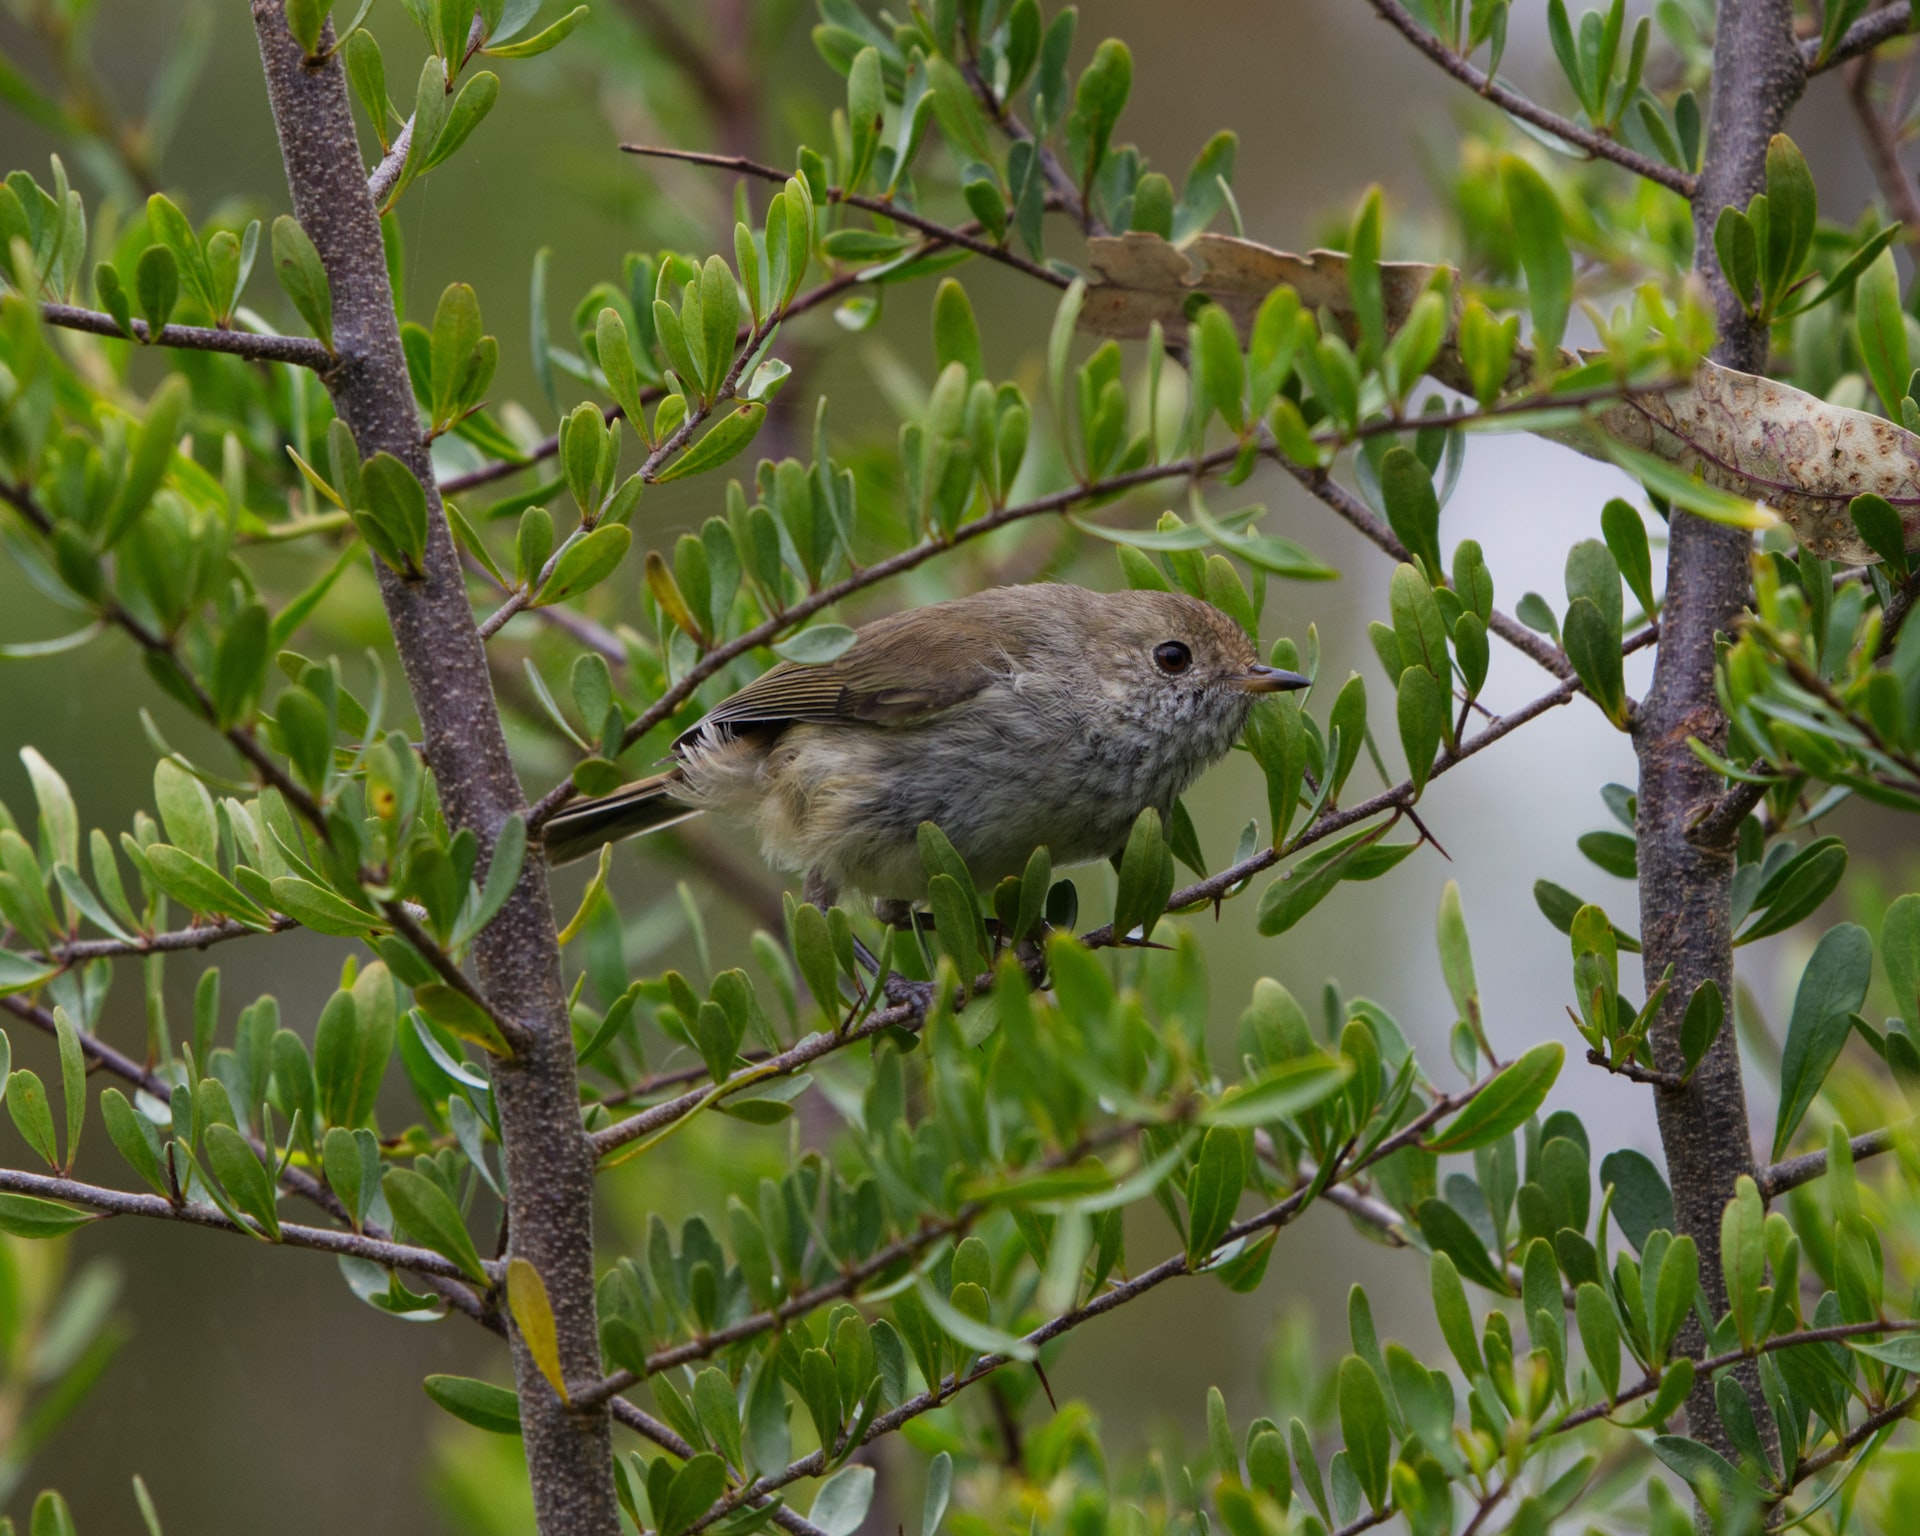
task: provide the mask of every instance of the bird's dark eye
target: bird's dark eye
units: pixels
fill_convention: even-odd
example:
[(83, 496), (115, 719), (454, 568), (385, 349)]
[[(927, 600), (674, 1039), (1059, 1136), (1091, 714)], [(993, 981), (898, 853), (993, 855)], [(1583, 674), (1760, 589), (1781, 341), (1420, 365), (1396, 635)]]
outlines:
[(1156, 645), (1152, 654), (1156, 666), (1166, 675), (1178, 675), (1188, 670), (1192, 663), (1192, 652), (1184, 642), (1169, 640)]

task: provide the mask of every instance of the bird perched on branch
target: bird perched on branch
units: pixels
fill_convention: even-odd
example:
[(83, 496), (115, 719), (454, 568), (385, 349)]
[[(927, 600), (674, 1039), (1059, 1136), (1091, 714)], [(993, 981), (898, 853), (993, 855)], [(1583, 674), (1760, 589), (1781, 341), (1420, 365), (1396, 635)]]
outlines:
[(1100, 860), (1120, 851), (1139, 812), (1153, 806), (1166, 818), (1176, 798), (1238, 740), (1258, 694), (1307, 687), (1307, 677), (1261, 664), (1246, 630), (1219, 610), (1187, 595), (1145, 590), (1104, 594), (1061, 583), (1002, 587), (882, 618), (861, 628), (852, 647), (825, 665), (782, 663), (727, 699), (672, 745), (673, 766), (609, 795), (566, 806), (544, 825), (545, 851), (555, 865), (582, 857), (610, 841), (657, 829), (711, 809), (754, 826), (770, 863), (806, 874), (806, 896), (824, 907), (852, 891), (891, 903), (924, 897), (927, 882), (916, 835), (925, 820), (940, 826), (983, 889), (1022, 870), (1035, 848), (1046, 845), (1056, 866)]

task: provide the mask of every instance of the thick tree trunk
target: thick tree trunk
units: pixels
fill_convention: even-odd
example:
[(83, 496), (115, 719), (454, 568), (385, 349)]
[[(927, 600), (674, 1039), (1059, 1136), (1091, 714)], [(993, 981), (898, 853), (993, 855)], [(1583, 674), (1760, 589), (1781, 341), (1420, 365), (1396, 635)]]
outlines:
[[(1690, 842), (1688, 827), (1721, 794), (1723, 782), (1687, 748), (1691, 736), (1723, 751), (1727, 729), (1713, 687), (1715, 634), (1729, 630), (1749, 595), (1749, 534), (1674, 511), (1670, 533), (1667, 586), (1653, 686), (1637, 712), (1634, 734), (1640, 769), (1638, 804), (1639, 883), (1645, 983), (1651, 990), (1671, 964), (1673, 984), (1653, 1034), (1657, 1065), (1674, 1070), (1679, 1064), (1678, 1032), (1687, 1002), (1702, 982), (1714, 981), (1732, 1011), (1731, 851)], [(1764, 190), (1766, 147), (1805, 87), (1788, 0), (1722, 0), (1716, 39), (1709, 133), (1694, 206), (1698, 269), (1714, 298), (1719, 328), (1714, 360), (1742, 371), (1762, 372), (1767, 362), (1768, 332), (1748, 317), (1719, 271), (1711, 235), (1720, 210)], [(1702, 1284), (1716, 1313), (1728, 1306), (1719, 1255), (1720, 1218), (1740, 1176), (1755, 1172), (1735, 1030), (1729, 1022), (1685, 1089), (1654, 1089), (1678, 1228), (1699, 1244)], [(1688, 1405), (1691, 1435), (1739, 1460), (1714, 1409), (1712, 1383), (1701, 1380)], [(1690, 1320), (1680, 1347), (1697, 1354), (1701, 1342), (1698, 1324)]]
[[(522, 790), (510, 761), (467, 593), (439, 499), (402, 352), (376, 210), (368, 192), (340, 62), (309, 67), (288, 30), (280, 0), (254, 0), (252, 11), (295, 214), (318, 251), (329, 278), (339, 367), (326, 380), (336, 409), (354, 432), (363, 457), (384, 450), (405, 463), (427, 491), (429, 528), (424, 577), (406, 581), (376, 562), (385, 606), (422, 727), (425, 752), (451, 825), (474, 830), (488, 858), (501, 823), (525, 807)], [(592, 1381), (600, 1375), (592, 1268), (592, 1159), (581, 1126), (572, 1044), (544, 863), (530, 856), (510, 901), (474, 944), (480, 984), (496, 1013), (518, 1025), (527, 1040), (514, 1061), (498, 1065), (493, 1076), (508, 1172), (510, 1251), (540, 1272), (554, 1308), (562, 1367), (570, 1380)], [(619, 1527), (611, 1473), (610, 1420), (606, 1407), (576, 1413), (557, 1400), (516, 1334), (513, 1351), (525, 1446), (542, 1536), (614, 1536)]]

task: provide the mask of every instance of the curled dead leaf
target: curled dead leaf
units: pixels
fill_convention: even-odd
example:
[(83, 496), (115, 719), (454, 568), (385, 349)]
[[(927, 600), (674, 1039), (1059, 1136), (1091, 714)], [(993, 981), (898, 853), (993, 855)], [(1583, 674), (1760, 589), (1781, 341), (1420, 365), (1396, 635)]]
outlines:
[[(1831, 404), (1782, 382), (1701, 361), (1690, 387), (1636, 395), (1590, 411), (1587, 424), (1542, 432), (1588, 456), (1611, 461), (1608, 440), (1657, 457), (1719, 489), (1761, 503), (1789, 523), (1801, 547), (1821, 558), (1863, 563), (1877, 558), (1858, 536), (1848, 510), (1853, 497), (1870, 492), (1883, 497), (1901, 513), (1911, 543), (1920, 541), (1920, 436), (1874, 414)], [(1220, 304), (1244, 338), (1263, 299), (1277, 286), (1292, 285), (1308, 310), (1333, 314), (1351, 332), (1354, 321), (1344, 254), (1320, 250), (1299, 256), (1238, 238), (1206, 233), (1179, 248), (1158, 236), (1132, 232), (1089, 241), (1087, 292), (1078, 323), (1083, 332), (1120, 338), (1142, 338), (1155, 320), (1171, 332), (1186, 324), (1188, 304), (1198, 295)], [(1418, 263), (1381, 263), (1382, 295), (1388, 329), (1396, 328), (1442, 268)], [(1429, 372), (1441, 384), (1465, 390), (1467, 381), (1451, 332)], [(1514, 356), (1507, 384), (1518, 388), (1532, 376), (1532, 358), (1522, 349)]]

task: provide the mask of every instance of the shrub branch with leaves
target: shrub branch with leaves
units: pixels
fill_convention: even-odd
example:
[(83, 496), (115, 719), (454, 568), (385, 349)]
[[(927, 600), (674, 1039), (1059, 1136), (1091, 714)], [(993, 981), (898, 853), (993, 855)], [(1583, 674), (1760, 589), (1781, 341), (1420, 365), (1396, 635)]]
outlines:
[[(164, 135), (111, 122), (55, 3), (56, 88), (5, 68), (6, 97), (108, 168), (92, 211), (59, 159), (0, 187), (0, 532), (21, 574), (81, 627), (0, 647), (18, 664), (120, 635), (162, 692), (225, 745), (210, 761), (153, 738), (154, 798), (117, 837), (89, 825), (55, 765), (24, 747), (35, 815), (0, 810), (0, 1012), (53, 1044), (52, 1086), (0, 1040), (0, 1094), (37, 1167), (0, 1170), (0, 1232), (52, 1244), (109, 1215), (180, 1223), (335, 1256), (357, 1296), (400, 1317), (466, 1316), (507, 1340), (514, 1386), (436, 1375), (426, 1393), (456, 1419), (519, 1440), (541, 1532), (851, 1536), (875, 1498), (869, 1446), (901, 1432), (928, 1453), (922, 1536), (955, 1529), (1522, 1532), (1599, 1519), (1650, 1531), (1846, 1525), (1859, 1502), (1899, 1496), (1879, 1452), (1920, 1400), (1920, 1324), (1888, 1290), (1920, 1240), (1920, 1182), (1905, 1096), (1920, 1079), (1920, 895), (1820, 936), (1797, 983), (1767, 1162), (1754, 1159), (1735, 1030), (1734, 947), (1805, 923), (1843, 881), (1845, 843), (1794, 836), (1847, 802), (1920, 810), (1920, 640), (1911, 628), (1920, 429), (1893, 223), (1828, 224), (1786, 122), (1810, 75), (1846, 65), (1869, 144), (1898, 143), (1867, 69), (1907, 28), (1905, 7), (1668, 4), (1659, 21), (1546, 6), (1567, 112), (1528, 99), (1499, 75), (1509, 4), (1369, 0), (1393, 30), (1535, 137), (1471, 136), (1442, 188), (1461, 239), (1450, 263), (1394, 262), (1381, 193), (1363, 196), (1340, 251), (1295, 256), (1247, 240), (1231, 187), (1237, 139), (1213, 137), (1179, 184), (1118, 137), (1134, 64), (1123, 42), (1076, 51), (1076, 15), (1021, 0), (947, 0), (899, 18), (822, 0), (812, 40), (846, 89), (790, 169), (748, 155), (626, 144), (633, 156), (740, 178), (730, 254), (633, 253), (549, 336), (538, 257), (532, 363), (557, 431), (491, 396), (499, 352), (470, 285), (448, 285), (424, 324), (396, 306), (400, 200), (484, 127), (507, 70), (599, 20), (521, 0), (402, 0), (427, 54), (403, 114), (363, 6), (260, 0), (252, 14), (291, 201), (263, 234), (293, 335), (248, 305), (263, 219), (193, 221), (156, 183)], [(1258, 637), (1270, 583), (1334, 577), (1308, 549), (1213, 501), (1257, 472), (1297, 486), (1392, 560), (1369, 637), (1392, 703), (1372, 713), (1360, 671), (1336, 684), (1316, 632), (1268, 648), (1315, 686), (1261, 703), (1243, 741), (1266, 791), (1229, 861), (1209, 860), (1186, 808), (1144, 813), (1116, 859), (1113, 910), (1094, 924), (1040, 849), (1021, 876), (982, 891), (937, 826), (920, 829), (935, 922), (898, 930), (784, 898), (782, 937), (755, 932), (746, 967), (717, 968), (693, 906), (697, 973), (630, 974), (607, 853), (566, 921), (554, 911), (538, 834), (569, 798), (614, 790), (771, 655), (805, 665), (841, 655), (869, 592), (923, 566), (954, 589), (1046, 531), (1115, 556), (1124, 582), (1204, 597)], [(1425, 788), (1524, 725), (1583, 697), (1636, 745), (1639, 785), (1602, 791), (1621, 827), (1579, 841), (1601, 870), (1639, 881), (1639, 933), (1547, 881), (1534, 895), (1571, 947), (1571, 1026), (1589, 1062), (1653, 1092), (1667, 1171), (1545, 1105), (1567, 1050), (1483, 1009), (1459, 889), (1448, 884), (1437, 921), (1454, 1087), (1379, 1005), (1329, 986), (1317, 1021), (1277, 979), (1257, 982), (1223, 1052), (1199, 946), (1182, 918), (1252, 892), (1265, 936), (1421, 850)], [(1085, 1407), (1055, 1403), (1045, 1368), (1073, 1331), (1178, 1278), (1254, 1290), (1292, 1222), (1323, 1200), (1426, 1265), (1445, 1358), (1382, 1342), (1358, 1285), (1325, 1422), (1232, 1421), (1216, 1390), (1198, 1457), (1158, 1450), (1111, 1468)], [(1488, 552), (1441, 526), (1471, 436), (1535, 432), (1627, 469), (1665, 531), (1665, 584), (1641, 508), (1620, 498), (1567, 554), (1564, 608), (1533, 592), (1498, 608)], [(929, 285), (935, 380), (879, 451), (797, 407), (812, 311), (865, 330), (889, 294)], [(176, 1034), (160, 998), (168, 958), (305, 929), (342, 943), (333, 995), (223, 1009), (219, 969), (199, 963), (191, 1027)], [(672, 1232), (657, 1209), (689, 1125), (788, 1126), (810, 1094), (838, 1119)], [(84, 1268), (54, 1323), (47, 1294), (0, 1296), (8, 1341), (40, 1328), (64, 1396), (28, 1423), (4, 1479), (108, 1362), (112, 1285)], [(959, 265), (991, 261), (1059, 295), (1035, 390), (992, 378)], [(403, 680), (328, 652), (330, 592), (372, 572)], [(722, 112), (744, 98), (666, 7), (634, 5), (638, 24)], [(649, 487), (701, 478), (712, 512), (673, 542), (632, 550)], [(137, 958), (149, 1003), (143, 1052), (101, 1039), (111, 984)], [(1482, 698), (1495, 639), (1540, 665), (1550, 685), (1497, 715)], [(645, 1240), (594, 1244), (597, 1177), (640, 1192)], [(141, 1189), (77, 1180), (74, 1154), (94, 1118)], [(571, 770), (527, 792), (502, 711)], [(1127, 1210), (1154, 1205), (1173, 1229), (1166, 1250), (1129, 1264)], [(375, 1116), (385, 1080), (404, 1080), (419, 1117), (397, 1132)], [(1886, 152), (1875, 161), (1896, 216), (1920, 203)], [(1616, 1478), (1652, 1455), (1692, 1490), (1691, 1517), (1663, 1478)], [(1183, 506), (1142, 527), (1131, 494), (1179, 490)], [(1653, 687), (1632, 698), (1623, 659), (1651, 649)], [(1896, 1017), (1867, 1020), (1877, 955)], [(808, 432), (810, 459), (742, 457)], [(1640, 954), (1642, 1001), (1622, 988), (1621, 956)], [(22, 1402), (0, 1348), (0, 1416)], [(33, 1531), (71, 1529), (48, 1492)]]

